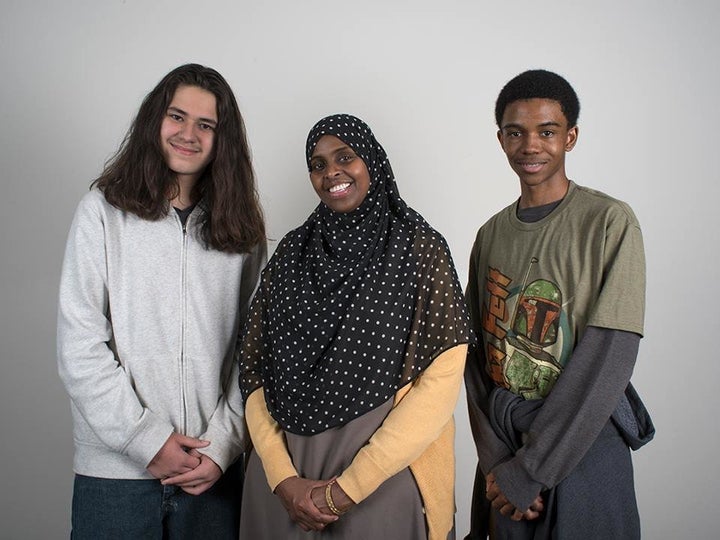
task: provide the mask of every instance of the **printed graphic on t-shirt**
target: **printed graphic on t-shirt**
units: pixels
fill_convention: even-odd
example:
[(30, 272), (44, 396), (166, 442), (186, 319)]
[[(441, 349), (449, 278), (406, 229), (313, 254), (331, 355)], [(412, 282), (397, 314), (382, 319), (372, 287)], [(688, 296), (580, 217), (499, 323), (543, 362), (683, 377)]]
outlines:
[(543, 398), (549, 394), (569, 356), (572, 341), (566, 313), (563, 309), (563, 295), (559, 286), (550, 278), (542, 275), (539, 258), (532, 257), (521, 281), (511, 278), (495, 268), (489, 268), (486, 277), (485, 300), (482, 307), (482, 323), (487, 356), (487, 371), (496, 383), (527, 399)]

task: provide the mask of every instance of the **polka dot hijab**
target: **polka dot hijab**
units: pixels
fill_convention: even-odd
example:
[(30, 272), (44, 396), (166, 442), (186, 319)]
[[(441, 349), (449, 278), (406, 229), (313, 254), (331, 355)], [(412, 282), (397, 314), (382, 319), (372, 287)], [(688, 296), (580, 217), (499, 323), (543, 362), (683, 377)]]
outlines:
[(456, 345), (470, 341), (470, 331), (462, 292), (447, 244), (442, 236), (401, 200), (386, 153), (363, 121), (344, 113), (322, 119), (311, 129), (306, 146), (307, 167), (318, 139), (331, 134), (344, 142), (364, 161), (372, 182), (367, 195), (359, 207), (350, 213), (335, 213), (321, 202), (303, 225), (285, 236), (264, 271), (253, 303), (242, 346), (240, 385), (245, 399), (256, 389), (263, 386), (268, 411), (285, 431), (308, 436), (346, 423), (386, 402), (403, 386), (417, 378), (439, 354)]

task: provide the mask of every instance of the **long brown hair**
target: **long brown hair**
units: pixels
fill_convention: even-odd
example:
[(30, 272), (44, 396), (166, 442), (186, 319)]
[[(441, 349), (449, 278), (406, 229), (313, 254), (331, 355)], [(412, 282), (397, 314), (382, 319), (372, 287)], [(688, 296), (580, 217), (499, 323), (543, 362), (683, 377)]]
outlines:
[(118, 151), (106, 164), (103, 173), (91, 184), (102, 190), (107, 201), (118, 209), (132, 213), (143, 219), (154, 221), (164, 217), (170, 209), (168, 201), (179, 193), (176, 175), (166, 164), (161, 148), (160, 137), (160, 126), (177, 88), (182, 85), (195, 86), (210, 92), (216, 97), (218, 120), (215, 133), (213, 158), (194, 187), (194, 194), (204, 210), (200, 219), (201, 236), (209, 246), (220, 251), (235, 253), (246, 253), (265, 239), (265, 225), (256, 185), (244, 123), (233, 93), (224, 78), (214, 69), (196, 64), (185, 64), (168, 73), (145, 98)]

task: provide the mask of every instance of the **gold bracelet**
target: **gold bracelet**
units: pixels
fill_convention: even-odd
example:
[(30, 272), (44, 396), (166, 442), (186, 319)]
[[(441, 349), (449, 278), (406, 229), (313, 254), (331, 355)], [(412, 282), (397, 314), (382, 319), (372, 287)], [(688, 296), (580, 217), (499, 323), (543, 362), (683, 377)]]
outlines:
[(331, 492), (332, 486), (335, 482), (335, 479), (326, 485), (325, 492), (325, 496), (328, 507), (332, 513), (338, 516), (342, 514), (339, 510), (335, 505), (333, 500)]

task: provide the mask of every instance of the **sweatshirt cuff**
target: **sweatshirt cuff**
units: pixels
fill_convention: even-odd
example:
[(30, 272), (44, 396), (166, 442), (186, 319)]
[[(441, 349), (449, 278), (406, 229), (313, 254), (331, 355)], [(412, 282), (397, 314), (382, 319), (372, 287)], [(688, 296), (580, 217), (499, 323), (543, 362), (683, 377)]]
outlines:
[(544, 488), (542, 484), (532, 479), (528, 473), (516, 457), (499, 465), (493, 469), (495, 480), (503, 494), (515, 507), (521, 511), (526, 511), (537, 496)]
[(122, 451), (135, 461), (147, 467), (158, 452), (167, 441), (174, 430), (171, 424), (162, 421), (148, 409), (145, 409), (141, 422), (133, 436)]
[(225, 431), (216, 427), (211, 424), (203, 435), (198, 438), (211, 442), (207, 447), (197, 449), (201, 453), (212, 459), (220, 468), (224, 473), (230, 465), (232, 465), (245, 448), (245, 441), (241, 441), (233, 438)]

